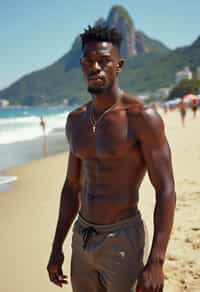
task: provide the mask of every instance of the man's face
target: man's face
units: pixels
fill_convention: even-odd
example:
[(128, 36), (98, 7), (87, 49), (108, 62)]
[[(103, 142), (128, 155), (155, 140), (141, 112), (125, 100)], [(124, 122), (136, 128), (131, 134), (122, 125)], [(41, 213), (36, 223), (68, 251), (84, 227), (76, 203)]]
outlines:
[(123, 64), (123, 60), (119, 59), (119, 54), (117, 49), (111, 43), (107, 42), (91, 42), (84, 47), (83, 54), (80, 61), (84, 77), (85, 80), (88, 86), (88, 91), (93, 94), (103, 93), (107, 92), (112, 88), (116, 81), (117, 74), (121, 71), (121, 68)]

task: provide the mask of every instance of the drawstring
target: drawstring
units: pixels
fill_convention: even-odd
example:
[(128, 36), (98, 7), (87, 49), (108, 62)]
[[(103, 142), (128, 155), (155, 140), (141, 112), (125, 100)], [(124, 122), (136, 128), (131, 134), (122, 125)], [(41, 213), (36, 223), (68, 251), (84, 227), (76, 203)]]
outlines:
[(85, 228), (82, 230), (83, 238), (83, 249), (86, 249), (87, 244), (90, 237), (91, 236), (93, 235), (91, 234), (95, 234), (97, 235), (98, 233), (95, 228), (90, 226), (90, 227)]

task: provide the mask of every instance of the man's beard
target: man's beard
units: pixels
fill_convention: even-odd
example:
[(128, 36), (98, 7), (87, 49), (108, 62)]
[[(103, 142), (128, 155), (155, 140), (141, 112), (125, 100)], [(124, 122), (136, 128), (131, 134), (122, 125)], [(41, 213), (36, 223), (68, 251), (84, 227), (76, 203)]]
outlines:
[(108, 86), (110, 87), (88, 87), (88, 92), (92, 94), (101, 94), (109, 92), (112, 87), (113, 86)]

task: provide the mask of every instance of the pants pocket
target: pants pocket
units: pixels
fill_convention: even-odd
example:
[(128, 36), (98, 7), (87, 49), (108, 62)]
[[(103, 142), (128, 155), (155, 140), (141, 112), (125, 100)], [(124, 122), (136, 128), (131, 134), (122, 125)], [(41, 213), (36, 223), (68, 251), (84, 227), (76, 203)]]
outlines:
[(143, 222), (139, 222), (138, 225), (136, 225), (132, 227), (128, 227), (124, 229), (124, 231), (126, 238), (130, 245), (130, 247), (136, 251), (136, 253), (140, 251), (138, 250), (144, 249), (145, 243), (145, 231)]

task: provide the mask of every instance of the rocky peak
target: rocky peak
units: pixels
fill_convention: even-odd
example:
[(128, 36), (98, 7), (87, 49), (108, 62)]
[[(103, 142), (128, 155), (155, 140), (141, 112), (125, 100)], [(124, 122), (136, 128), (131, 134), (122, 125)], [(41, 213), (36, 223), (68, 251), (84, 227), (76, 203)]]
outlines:
[(124, 59), (125, 58), (137, 55), (136, 44), (136, 32), (133, 21), (132, 20), (127, 10), (121, 6), (113, 6), (111, 10), (106, 21), (107, 25), (116, 27), (117, 30), (122, 34), (123, 38), (123, 40), (121, 46), (121, 55)]
[[(118, 5), (112, 7), (106, 20), (103, 18), (99, 18), (93, 25), (102, 25), (104, 24), (109, 26), (114, 27), (121, 33), (123, 38), (121, 46), (121, 54), (122, 58), (126, 58), (133, 57), (139, 54), (147, 53), (152, 52), (164, 53), (168, 51), (168, 49), (160, 43), (147, 37), (144, 33), (140, 31), (136, 31), (136, 29), (133, 21), (127, 10), (123, 7)], [(76, 63), (75, 61), (71, 62), (71, 58), (74, 59), (75, 54), (79, 58), (81, 47), (81, 43), (79, 35), (75, 40), (72, 46), (72, 50), (73, 54), (72, 53), (66, 64), (66, 70)]]
[(192, 47), (199, 48), (200, 48), (200, 36), (193, 42)]

